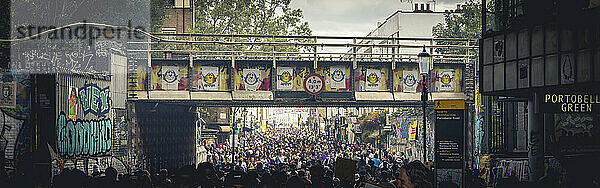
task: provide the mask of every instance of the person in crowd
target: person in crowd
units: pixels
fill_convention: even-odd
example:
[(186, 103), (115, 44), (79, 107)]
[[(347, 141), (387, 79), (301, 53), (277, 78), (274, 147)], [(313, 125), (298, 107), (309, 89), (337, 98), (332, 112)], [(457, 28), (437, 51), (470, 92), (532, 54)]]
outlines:
[(433, 172), (424, 166), (422, 162), (418, 161), (412, 161), (401, 168), (400, 172), (396, 178), (396, 179), (392, 181), (396, 184), (396, 187), (403, 188), (432, 188), (434, 183)]

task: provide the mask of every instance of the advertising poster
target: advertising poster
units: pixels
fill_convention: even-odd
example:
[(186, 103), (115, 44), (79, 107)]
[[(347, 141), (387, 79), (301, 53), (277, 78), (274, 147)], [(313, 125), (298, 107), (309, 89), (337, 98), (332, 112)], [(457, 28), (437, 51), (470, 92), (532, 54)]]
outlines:
[(418, 120), (417, 120), (410, 122), (410, 128), (408, 140), (411, 141), (415, 141), (416, 139), (418, 123)]
[(381, 70), (377, 69), (367, 69), (366, 74), (366, 91), (379, 91), (381, 83)]
[(74, 120), (77, 118), (78, 102), (78, 88), (74, 87), (70, 87), (69, 89), (68, 108), (68, 119), (70, 119)]
[[(185, 90), (187, 87), (188, 78), (187, 76), (188, 72), (188, 68), (184, 66), (171, 66), (153, 65), (151, 70), (150, 83), (151, 83), (150, 90)], [(174, 82), (173, 79), (175, 77), (176, 74), (176, 79)], [(163, 70), (165, 68), (168, 70)]]
[(133, 83), (129, 83), (128, 85), (128, 89), (138, 91), (145, 90), (146, 88), (147, 81), (146, 74), (147, 69), (146, 68), (147, 64), (142, 64), (147, 62), (145, 62), (137, 61), (137, 60), (133, 62), (133, 63), (134, 70), (129, 72), (133, 78), (132, 82), (135, 82)]
[[(260, 91), (266, 91), (270, 90), (270, 85), (271, 81), (270, 78), (271, 68), (266, 67), (262, 66), (255, 66), (251, 67), (245, 66), (247, 67), (239, 67), (235, 69), (234, 79), (235, 85), (235, 89), (238, 90), (248, 90), (252, 89)], [(258, 76), (258, 81), (256, 86), (255, 86), (251, 84), (250, 85), (246, 85), (247, 84), (245, 79), (248, 73), (250, 73), (246, 70), (252, 70), (250, 69), (254, 69), (258, 71), (257, 75), (255, 71), (254, 73)], [(248, 81), (252, 84), (253, 79), (250, 79), (246, 81)], [(248, 86), (252, 87), (248, 89)], [(256, 89), (252, 88), (253, 87), (257, 88)]]
[(347, 75), (346, 68), (343, 66), (332, 66), (330, 69), (330, 87), (333, 89), (341, 89), (346, 88), (346, 79)]
[(417, 86), (419, 81), (418, 76), (419, 78), (419, 75), (417, 71), (402, 71), (402, 82), (403, 92), (414, 93), (416, 92)]
[(292, 83), (292, 91), (305, 91), (304, 88), (304, 83), (303, 83), (306, 77), (311, 74), (311, 68), (307, 67), (300, 66), (296, 67), (293, 67), (293, 72), (294, 77)]
[(388, 75), (395, 73), (387, 67), (383, 66), (363, 66), (359, 65), (354, 71), (354, 86), (355, 91), (389, 91), (388, 84)]
[(291, 90), (293, 85), (294, 77), (294, 72), (292, 67), (277, 67), (277, 89), (282, 90)]
[(204, 66), (200, 69), (202, 69), (202, 85), (204, 89), (205, 90), (219, 90), (219, 67), (205, 66)]
[(221, 91), (227, 91), (229, 88), (229, 75), (228, 68), (225, 66), (219, 66), (218, 68), (219, 72), (218, 79), (218, 90)]
[(167, 90), (178, 90), (179, 78), (180, 73), (179, 72), (179, 68), (176, 66), (162, 66), (161, 74), (162, 76), (161, 80), (162, 88), (162, 89)]
[[(195, 91), (200, 90), (210, 90), (227, 91), (229, 88), (229, 75), (228, 70), (229, 70), (227, 66), (209, 66), (195, 65), (192, 69), (191, 89)], [(210, 73), (213, 73), (209, 77), (205, 81), (205, 77)], [(202, 74), (208, 69), (209, 69), (207, 74)], [(205, 85), (212, 86), (207, 88)], [(242, 71), (240, 71), (240, 78), (242, 73)], [(183, 73), (180, 75), (185, 76), (185, 74)], [(207, 81), (214, 83), (207, 83)], [(218, 89), (213, 89), (216, 87)], [(214, 77), (214, 81), (212, 80)], [(184, 81), (185, 86), (186, 85)]]
[(258, 69), (243, 69), (243, 75), (242, 80), (244, 84), (246, 90), (251, 91), (256, 91), (259, 87), (262, 82), (260, 75), (260, 70)]
[(454, 91), (455, 84), (454, 79), (454, 71), (451, 69), (440, 69), (439, 72), (439, 82), (437, 82), (439, 90), (440, 91)]
[[(431, 77), (432, 85), (433, 86), (430, 91), (436, 92), (440, 91), (455, 92), (463, 92), (463, 79), (462, 75), (465, 67), (445, 66), (441, 67), (434, 67), (433, 72)], [(443, 74), (448, 75), (444, 81)], [(445, 88), (440, 88), (443, 84)], [(421, 90), (418, 86), (417, 91)]]

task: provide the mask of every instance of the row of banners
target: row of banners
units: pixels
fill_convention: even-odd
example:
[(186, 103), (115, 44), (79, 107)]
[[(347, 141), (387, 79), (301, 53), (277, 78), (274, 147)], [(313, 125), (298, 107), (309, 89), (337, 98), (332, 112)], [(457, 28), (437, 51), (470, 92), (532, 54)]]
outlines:
[[(327, 86), (332, 89), (343, 89), (347, 88), (347, 84), (346, 84), (348, 76), (348, 72), (347, 67), (343, 66), (332, 66), (327, 70), (320, 70), (327, 73), (321, 75), (325, 77)], [(294, 78), (299, 77), (297, 76), (306, 77), (307, 75), (304, 71), (294, 74), (294, 67), (277, 67), (277, 90), (292, 90), (294, 85)], [(295, 81), (304, 81), (302, 80), (297, 80)]]
[[(191, 89), (204, 90), (227, 91), (229, 82), (228, 67), (220, 66), (199, 66), (193, 68), (192, 73), (191, 84)], [(188, 83), (188, 68), (184, 66), (153, 66), (151, 73), (151, 89), (156, 90), (186, 90)], [(235, 89), (240, 90), (255, 91), (260, 90), (269, 91), (271, 81), (270, 76), (271, 72), (271, 68), (267, 67), (247, 67), (243, 68), (236, 68), (234, 75)], [(355, 71), (355, 91), (388, 91), (389, 80), (388, 76), (390, 72), (389, 68), (383, 67), (375, 67), (359, 66)], [(293, 66), (288, 67), (277, 67), (275, 71), (276, 76), (274, 89), (281, 91), (304, 91), (303, 84), (304, 78), (311, 74), (310, 67)], [(351, 69), (347, 66), (340, 66), (319, 67), (315, 72), (324, 78), (326, 87), (324, 91), (350, 91), (350, 75)], [(432, 73), (432, 81), (435, 87), (431, 91), (449, 91), (460, 92), (462, 87), (461, 69), (442, 69), (436, 68)], [(393, 80), (394, 90), (410, 93), (415, 93), (421, 91), (421, 76), (417, 69), (403, 68), (399, 68), (393, 71)]]

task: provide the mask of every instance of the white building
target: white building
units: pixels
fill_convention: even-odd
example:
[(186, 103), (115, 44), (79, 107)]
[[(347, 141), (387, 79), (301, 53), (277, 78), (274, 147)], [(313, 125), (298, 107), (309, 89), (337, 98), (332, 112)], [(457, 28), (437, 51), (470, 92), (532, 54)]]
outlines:
[[(460, 12), (460, 5), (458, 5), (456, 10), (448, 11), (435, 11), (435, 2), (431, 1), (426, 3), (414, 3), (412, 10), (398, 10), (391, 15), (382, 22), (377, 22), (377, 28), (365, 36), (370, 37), (388, 37), (411, 38), (433, 38), (432, 28), (439, 23), (444, 23), (446, 14), (448, 13), (455, 14)], [(387, 54), (392, 53), (392, 48), (387, 48), (360, 47), (362, 48), (357, 49), (357, 53), (372, 53), (375, 55), (368, 55), (372, 57), (382, 57), (374, 54), (382, 53)], [(398, 53), (402, 56), (404, 54), (416, 56), (423, 49), (411, 48), (400, 48)], [(404, 40), (398, 43), (406, 45), (424, 45), (434, 44), (432, 41), (408, 41)], [(391, 41), (371, 40), (362, 40), (360, 44), (371, 44), (375, 43), (380, 44), (391, 44)], [(352, 50), (347, 53), (351, 54)]]

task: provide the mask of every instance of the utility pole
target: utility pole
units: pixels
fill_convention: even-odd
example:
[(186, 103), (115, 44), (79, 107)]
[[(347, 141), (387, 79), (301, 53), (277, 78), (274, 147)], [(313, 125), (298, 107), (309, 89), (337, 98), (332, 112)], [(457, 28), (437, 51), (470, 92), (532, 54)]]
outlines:
[(424, 83), (423, 86), (422, 101), (423, 121), (423, 125), (422, 129), (423, 135), (422, 141), (423, 139), (423, 162), (424, 164), (427, 160), (427, 138), (426, 134), (427, 134), (426, 130), (427, 126), (426, 115), (426, 108), (428, 97), (428, 93), (426, 81), (426, 75), (423, 75), (423, 79)]

